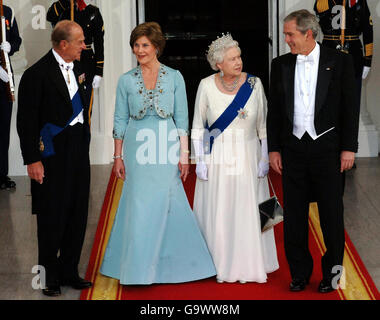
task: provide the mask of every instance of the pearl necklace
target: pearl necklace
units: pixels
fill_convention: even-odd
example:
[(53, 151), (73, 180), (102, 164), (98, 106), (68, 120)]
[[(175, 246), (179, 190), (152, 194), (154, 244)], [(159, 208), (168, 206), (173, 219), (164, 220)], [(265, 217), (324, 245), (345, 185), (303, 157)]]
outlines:
[(239, 74), (235, 79), (232, 84), (229, 84), (231, 85), (225, 83), (222, 76), (220, 76), (221, 83), (224, 89), (229, 92), (233, 92), (237, 87), (239, 82), (240, 76)]

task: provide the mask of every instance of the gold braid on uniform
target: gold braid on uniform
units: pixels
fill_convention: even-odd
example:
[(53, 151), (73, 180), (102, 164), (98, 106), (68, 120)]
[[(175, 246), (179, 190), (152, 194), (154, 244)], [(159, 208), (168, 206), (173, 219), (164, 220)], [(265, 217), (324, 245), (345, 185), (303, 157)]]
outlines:
[(54, 9), (57, 16), (59, 16), (56, 6), (56, 2), (53, 6), (54, 6)]
[(317, 0), (317, 9), (318, 13), (324, 12), (328, 10), (329, 8), (329, 0)]
[(62, 9), (66, 9), (59, 0), (58, 2), (62, 8)]
[(369, 57), (373, 55), (373, 43), (372, 43), (365, 45), (365, 57)]
[(98, 60), (97, 65), (96, 67), (102, 69), (104, 68), (104, 61), (99, 61)]

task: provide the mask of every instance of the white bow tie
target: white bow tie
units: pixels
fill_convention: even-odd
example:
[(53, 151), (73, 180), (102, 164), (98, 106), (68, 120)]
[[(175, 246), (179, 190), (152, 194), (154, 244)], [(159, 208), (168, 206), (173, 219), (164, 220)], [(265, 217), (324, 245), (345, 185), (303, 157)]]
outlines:
[(297, 55), (297, 62), (306, 63), (306, 62), (313, 63), (314, 63), (314, 60), (312, 56), (310, 55), (306, 56), (304, 55), (299, 55), (301, 54)]

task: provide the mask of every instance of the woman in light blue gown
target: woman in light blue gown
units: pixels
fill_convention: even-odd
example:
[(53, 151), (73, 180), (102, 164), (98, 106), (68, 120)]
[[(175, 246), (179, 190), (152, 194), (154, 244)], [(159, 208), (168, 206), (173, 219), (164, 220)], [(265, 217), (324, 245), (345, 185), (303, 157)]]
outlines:
[(119, 279), (121, 284), (179, 283), (211, 277), (216, 274), (213, 262), (189, 204), (180, 178), (186, 179), (189, 170), (188, 157), (188, 115), (185, 83), (181, 73), (160, 63), (157, 57), (162, 53), (165, 43), (160, 26), (153, 21), (138, 26), (131, 32), (130, 45), (139, 63), (138, 67), (121, 76), (118, 83), (114, 121), (115, 162), (113, 169), (117, 177), (125, 180), (117, 212), (100, 271), (104, 275)]

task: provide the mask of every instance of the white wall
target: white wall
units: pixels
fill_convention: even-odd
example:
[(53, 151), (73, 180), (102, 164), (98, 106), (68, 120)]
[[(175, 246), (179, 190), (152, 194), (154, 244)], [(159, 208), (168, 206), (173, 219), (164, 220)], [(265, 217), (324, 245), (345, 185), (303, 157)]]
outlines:
[[(129, 46), (129, 36), (131, 31), (136, 24), (136, 15), (135, 0), (92, 0), (92, 2), (100, 7), (105, 24), (105, 66), (103, 84), (95, 95), (92, 124), (91, 160), (92, 164), (104, 164), (111, 162), (113, 151), (113, 141), (112, 136), (115, 95), (117, 81), (120, 75), (136, 65)], [(24, 65), (30, 66), (50, 49), (50, 37), (51, 29), (50, 24), (46, 23), (45, 29), (33, 29), (32, 24), (38, 13), (33, 13), (32, 9), (41, 8), (47, 10), (53, 0), (4, 0), (4, 4), (11, 5), (15, 10), (16, 16), (23, 42), (20, 52), (12, 57), (13, 66), (17, 65), (16, 76), (16, 85), (20, 79)], [(380, 41), (380, 2), (376, 0), (368, 0), (374, 23), (375, 44), (373, 64), (371, 72), (364, 84), (364, 95), (363, 100), (367, 102), (367, 108), (374, 124), (380, 129), (380, 92), (379, 88), (380, 82), (380, 49), (377, 49), (377, 45)], [(13, 109), (10, 154), (10, 175), (24, 175), (26, 171), (22, 163), (15, 123), (17, 104), (17, 100)], [(314, 0), (280, 0), (280, 54), (288, 52), (282, 33), (282, 20), (289, 12), (304, 8), (313, 11)]]
[[(113, 141), (112, 136), (115, 95), (117, 82), (120, 75), (132, 68), (134, 62), (129, 45), (129, 35), (136, 23), (136, 9), (134, 0), (86, 0), (87, 3), (93, 3), (100, 8), (105, 24), (105, 65), (104, 76), (101, 88), (95, 92), (92, 122), (92, 138), (90, 156), (92, 164), (105, 164), (111, 162), (113, 153)], [(39, 17), (45, 17), (52, 0), (5, 0), (4, 4), (12, 6), (14, 10), (19, 29), (23, 42), (19, 52), (12, 57), (12, 63), (15, 70), (16, 93), (17, 97), (17, 86), (24, 70), (33, 64), (47, 52), (51, 47), (50, 41), (51, 27), (49, 22), (44, 23)], [(23, 165), (16, 128), (17, 98), (13, 107), (11, 129), (11, 137), (9, 155), (9, 175), (26, 175), (26, 169)], [(36, 22), (41, 28), (35, 29)]]
[[(380, 47), (378, 48), (380, 41), (380, 0), (367, 0), (373, 20), (374, 26), (374, 52), (371, 70), (369, 76), (363, 81), (362, 88), (361, 117), (359, 135), (359, 151), (357, 156), (377, 156), (378, 150), (380, 150), (380, 92), (379, 88), (380, 84)], [(315, 0), (280, 0), (280, 25), (287, 14), (293, 11), (301, 9), (307, 9), (312, 12), (314, 6)], [(281, 27), (280, 30), (280, 53), (283, 54), (289, 52), (289, 49), (285, 43)], [(322, 41), (322, 33), (320, 33), (317, 40)], [(373, 137), (373, 134), (378, 135)]]
[[(371, 13), (374, 25), (374, 52), (372, 64), (371, 71), (368, 77), (364, 82), (366, 87), (366, 92), (364, 92), (366, 100), (367, 105), (367, 109), (370, 115), (372, 120), (376, 127), (379, 132), (380, 130), (380, 65), (380, 1), (376, 0), (368, 0), (368, 4), (370, 8)], [(380, 143), (379, 145), (379, 151), (380, 149)], [(379, 139), (380, 142), (380, 136)]]
[(100, 9), (104, 20), (105, 28), (105, 55), (104, 76), (102, 85), (99, 91), (98, 100), (98, 104), (93, 106), (91, 154), (91, 164), (103, 164), (111, 162), (113, 154), (113, 140), (112, 136), (114, 107), (115, 101), (117, 82), (121, 74), (125, 73), (133, 67), (133, 59), (131, 49), (129, 45), (129, 38), (131, 30), (136, 26), (136, 9), (134, 0), (97, 0)]
[(19, 52), (15, 53), (11, 58), (15, 74), (16, 94), (16, 100), (13, 106), (11, 126), (11, 132), (9, 154), (9, 175), (22, 175), (26, 174), (26, 169), (23, 165), (18, 136), (16, 130), (17, 98), (17, 89), (22, 73), (25, 69), (25, 67), (30, 65), (37, 61), (50, 47), (49, 37), (51, 32), (50, 24), (46, 24), (46, 28), (37, 30), (32, 27), (33, 16), (37, 16), (31, 12), (33, 8), (38, 8), (43, 9), (48, 7), (49, 0), (32, 0), (28, 1), (22, 0), (4, 0), (4, 4), (11, 6), (14, 10), (20, 34), (23, 40), (23, 42)]

